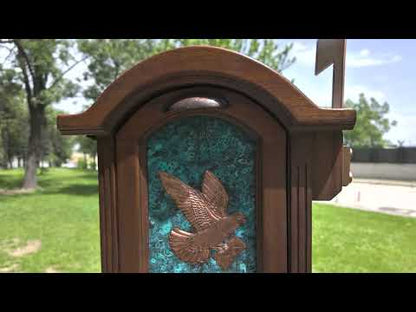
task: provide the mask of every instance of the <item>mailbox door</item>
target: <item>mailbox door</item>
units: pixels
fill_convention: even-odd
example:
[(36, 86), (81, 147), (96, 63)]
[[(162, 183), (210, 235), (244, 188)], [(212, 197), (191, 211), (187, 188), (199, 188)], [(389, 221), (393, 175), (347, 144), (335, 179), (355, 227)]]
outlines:
[(259, 105), (246, 96), (224, 88), (199, 86), (180, 89), (165, 93), (144, 103), (122, 126), (116, 134), (116, 169), (118, 241), (117, 252), (118, 272), (287, 272), (287, 201), (286, 197), (287, 165), (287, 134), (281, 124)]

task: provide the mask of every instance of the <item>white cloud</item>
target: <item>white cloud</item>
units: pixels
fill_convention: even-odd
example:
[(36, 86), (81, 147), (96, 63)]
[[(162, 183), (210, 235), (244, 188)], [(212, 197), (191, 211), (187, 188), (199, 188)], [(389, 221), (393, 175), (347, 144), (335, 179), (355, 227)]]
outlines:
[[(317, 84), (312, 84), (302, 83), (302, 90), (313, 102), (322, 107), (332, 107), (332, 84), (328, 82)], [(377, 101), (381, 103), (387, 101), (385, 93), (379, 90), (375, 90), (363, 85), (350, 85), (346, 84), (344, 91), (344, 101), (349, 99), (353, 101), (358, 101), (360, 92), (364, 94), (367, 100), (373, 98)]]
[(367, 99), (373, 98), (377, 101), (380, 102), (386, 101), (386, 97), (385, 93), (379, 90), (375, 90), (363, 85), (350, 85), (346, 84), (344, 91), (344, 100), (351, 99), (349, 100), (357, 101), (360, 93), (363, 93)]
[(392, 62), (398, 62), (402, 60), (402, 57), (399, 55), (394, 55), (391, 59)]
[[(377, 66), (400, 62), (403, 59), (400, 55), (388, 53), (378, 53), (374, 54), (368, 49), (362, 49), (358, 52), (348, 51), (348, 40), (347, 42), (346, 67), (357, 68), (372, 66)], [(296, 58), (297, 60), (295, 64), (297, 64), (305, 66), (314, 67), (315, 63), (316, 53), (316, 45), (313, 44), (309, 45), (299, 41), (294, 41), (293, 44), (292, 53)]]
[(367, 49), (362, 49), (359, 53), (360, 56), (364, 57), (368, 57), (370, 53), (371, 52)]
[(346, 67), (350, 67), (357, 68), (371, 66), (378, 66), (399, 62), (403, 59), (400, 55), (382, 54), (376, 55), (372, 55), (371, 51), (367, 49), (363, 49), (357, 53), (358, 52), (347, 52), (346, 63)]
[(385, 138), (396, 144), (398, 140), (404, 141), (404, 146), (416, 146), (416, 129), (414, 126), (416, 123), (416, 114), (407, 114), (395, 112), (390, 112), (387, 116), (391, 121), (396, 120), (397, 122), (397, 126), (391, 128), (389, 132), (385, 136)]
[(315, 64), (316, 50), (316, 46), (312, 45), (307, 45), (299, 41), (294, 41), (292, 51), (291, 50), (292, 55), (296, 57), (296, 61), (295, 64), (300, 64), (306, 66), (312, 66), (312, 68)]

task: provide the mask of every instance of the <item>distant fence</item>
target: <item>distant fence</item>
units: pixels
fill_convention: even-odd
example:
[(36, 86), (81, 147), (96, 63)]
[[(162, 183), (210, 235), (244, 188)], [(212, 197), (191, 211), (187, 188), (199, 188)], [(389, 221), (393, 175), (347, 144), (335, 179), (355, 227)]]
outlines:
[(360, 163), (386, 163), (409, 164), (416, 164), (416, 147), (404, 147), (400, 148), (394, 148), (390, 149), (380, 148), (353, 148), (352, 159), (350, 161)]
[(351, 170), (354, 179), (374, 179), (389, 180), (412, 181), (416, 181), (416, 164), (402, 163), (403, 164), (391, 163), (360, 163), (356, 162), (351, 164), (350, 170)]
[(393, 148), (389, 149), (377, 148), (359, 148), (353, 149), (351, 164), (351, 172), (355, 178), (370, 179), (384, 179), (391, 180), (416, 181), (416, 147), (404, 147), (400, 148)]

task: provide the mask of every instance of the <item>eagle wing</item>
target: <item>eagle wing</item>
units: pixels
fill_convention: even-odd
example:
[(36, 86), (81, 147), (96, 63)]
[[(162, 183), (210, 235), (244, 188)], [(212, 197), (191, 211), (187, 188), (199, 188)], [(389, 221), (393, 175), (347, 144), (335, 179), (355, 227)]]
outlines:
[(228, 204), (229, 198), (227, 193), (223, 185), (219, 179), (210, 171), (206, 170), (204, 176), (202, 187), (202, 193), (204, 194), (208, 201), (212, 203), (217, 214), (222, 217), (226, 217), (226, 211)]
[(193, 227), (198, 231), (205, 229), (215, 222), (219, 220), (220, 218), (212, 207), (211, 203), (207, 202), (203, 194), (187, 185), (177, 178), (165, 172), (158, 172), (163, 186), (166, 191), (173, 199), (178, 207), (184, 214)]

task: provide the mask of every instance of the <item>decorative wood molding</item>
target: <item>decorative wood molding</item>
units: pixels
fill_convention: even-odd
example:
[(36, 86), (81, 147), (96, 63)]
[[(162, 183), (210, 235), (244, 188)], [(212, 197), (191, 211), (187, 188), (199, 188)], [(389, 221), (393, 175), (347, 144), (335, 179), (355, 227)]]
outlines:
[(313, 193), (313, 200), (330, 200), (342, 190), (343, 183), (342, 179), (344, 170), (343, 165), (343, 140), (342, 131), (318, 131), (312, 133), (311, 141), (313, 145), (312, 160), (312, 171)]
[(118, 240), (119, 234), (118, 213), (116, 205), (116, 199), (117, 195), (116, 188), (116, 172), (114, 137), (110, 136), (99, 138), (97, 144), (98, 151), (99, 181), (100, 216), (101, 248), (101, 256), (102, 272), (119, 272), (119, 265)]
[[(125, 119), (130, 114), (146, 101), (157, 95), (172, 89), (194, 85), (212, 84), (229, 88), (244, 93), (262, 105), (275, 117), (282, 121), (289, 131), (300, 128), (309, 127), (328, 129), (352, 129), (355, 122), (355, 111), (350, 109), (331, 109), (318, 107), (288, 80), (277, 72), (255, 60), (238, 53), (220, 48), (205, 46), (197, 46), (176, 49), (159, 54), (139, 63), (131, 69), (125, 72), (108, 87), (88, 110), (80, 114), (58, 116), (58, 127), (63, 134), (75, 134), (106, 135), (114, 131)], [(270, 97), (273, 101), (263, 101)]]
[(302, 273), (311, 272), (312, 221), (311, 216), (312, 188), (312, 178), (311, 157), (313, 150), (312, 142), (310, 133), (302, 135), (296, 135), (291, 138), (291, 143), (289, 151), (291, 162), (289, 168), (290, 173), (289, 178), (289, 184), (288, 197), (290, 201), (288, 208), (288, 216), (289, 252), (288, 256), (289, 272), (296, 273)]

